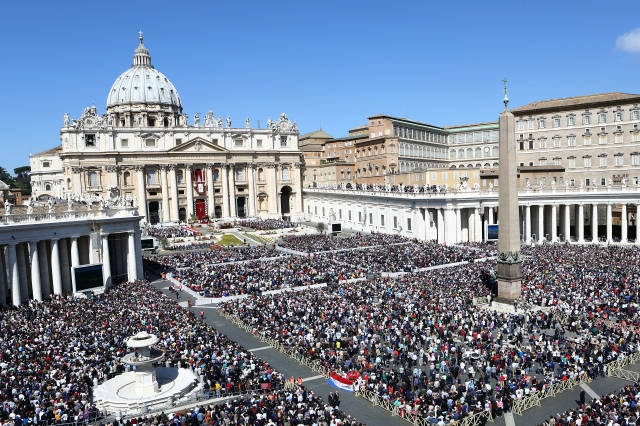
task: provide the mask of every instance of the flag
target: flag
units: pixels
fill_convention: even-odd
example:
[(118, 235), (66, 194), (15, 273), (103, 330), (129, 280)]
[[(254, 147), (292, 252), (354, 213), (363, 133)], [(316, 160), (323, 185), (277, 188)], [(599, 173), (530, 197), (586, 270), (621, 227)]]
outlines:
[(353, 392), (353, 381), (332, 372), (331, 371), (330, 376), (329, 383), (341, 389), (349, 392)]

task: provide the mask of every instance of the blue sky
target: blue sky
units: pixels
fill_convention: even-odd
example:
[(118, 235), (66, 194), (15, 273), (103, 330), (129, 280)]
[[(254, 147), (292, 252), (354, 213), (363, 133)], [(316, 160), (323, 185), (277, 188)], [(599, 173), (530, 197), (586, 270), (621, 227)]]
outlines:
[(216, 116), (231, 116), (236, 124), (248, 117), (265, 125), (269, 116), (275, 118), (283, 111), (296, 120), (302, 133), (322, 128), (337, 138), (349, 129), (365, 123), (367, 117), (379, 113), (407, 117), (437, 125), (451, 125), (495, 120), (502, 107), (502, 77), (509, 78), (511, 107), (537, 100), (614, 91), (640, 93), (640, 40), (639, 1), (627, 0), (609, 3), (590, 1), (542, 1), (530, 2), (496, 1), (396, 2), (360, 1), (171, 1), (52, 2), (40, 0), (3, 2), (0, 22), (2, 65), (0, 69), (0, 118), (2, 155), (0, 165), (12, 172), (13, 168), (28, 164), (28, 155), (59, 145), (59, 131), (65, 111), (75, 118), (93, 102), (103, 114), (107, 95), (115, 79), (130, 66), (141, 29), (155, 67), (172, 80), (191, 119), (196, 111), (204, 113), (211, 107)]

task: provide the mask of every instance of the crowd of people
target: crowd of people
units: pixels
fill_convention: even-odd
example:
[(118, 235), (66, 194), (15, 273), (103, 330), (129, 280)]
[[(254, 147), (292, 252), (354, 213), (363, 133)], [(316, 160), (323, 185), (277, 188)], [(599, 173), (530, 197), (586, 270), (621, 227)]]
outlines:
[(335, 237), (331, 235), (323, 234), (293, 235), (284, 236), (277, 244), (281, 247), (305, 253), (313, 253), (346, 249), (351, 249), (361, 247), (387, 246), (393, 244), (409, 243), (413, 240), (398, 235), (382, 234), (384, 233), (364, 234), (357, 233), (350, 236), (343, 236)]
[(374, 392), (398, 406), (408, 415), (450, 420), (472, 411), (490, 408), (497, 415), (512, 405), (513, 400), (544, 389), (554, 383), (585, 375), (595, 379), (605, 374), (606, 364), (620, 356), (640, 351), (640, 340), (629, 324), (638, 324), (636, 283), (640, 272), (640, 252), (636, 248), (555, 246), (540, 246), (523, 250), (524, 300), (545, 309), (520, 311), (514, 315), (485, 309), (473, 304), (474, 298), (485, 298), (495, 287), (495, 260), (404, 275), (396, 279), (380, 279), (352, 284), (342, 283), (289, 295), (285, 298), (268, 295), (226, 302), (221, 310), (252, 326), (255, 333), (264, 334), (329, 369), (357, 378), (356, 385)]
[(195, 231), (184, 226), (178, 225), (148, 225), (142, 228), (143, 234), (150, 237), (182, 238), (195, 235), (196, 233)]
[(264, 246), (248, 247), (227, 247), (215, 245), (213, 250), (208, 243), (206, 250), (200, 251), (194, 251), (164, 255), (147, 256), (147, 260), (155, 262), (153, 269), (170, 271), (176, 269), (201, 269), (211, 265), (233, 262), (244, 261), (283, 256), (285, 254)]
[(287, 220), (275, 219), (249, 219), (237, 221), (237, 225), (240, 227), (249, 228), (256, 230), (270, 230), (277, 229), (292, 228), (296, 227), (296, 223)]

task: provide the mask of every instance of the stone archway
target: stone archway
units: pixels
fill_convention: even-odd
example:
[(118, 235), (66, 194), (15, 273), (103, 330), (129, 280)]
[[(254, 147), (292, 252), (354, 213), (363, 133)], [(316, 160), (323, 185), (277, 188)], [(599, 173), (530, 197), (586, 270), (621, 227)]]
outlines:
[(289, 215), (290, 213), (290, 199), (292, 191), (291, 187), (287, 186), (283, 186), (281, 190), (281, 197), (280, 201), (281, 205), (281, 210), (280, 210), (282, 215)]

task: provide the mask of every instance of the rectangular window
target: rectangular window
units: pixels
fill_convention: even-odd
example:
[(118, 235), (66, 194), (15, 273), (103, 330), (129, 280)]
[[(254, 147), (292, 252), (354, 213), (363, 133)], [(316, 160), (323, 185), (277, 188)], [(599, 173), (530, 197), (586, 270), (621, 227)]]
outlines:
[(499, 183), (498, 179), (494, 179), (494, 187), (496, 187), (500, 184)]
[(589, 178), (588, 178), (586, 179), (585, 180), (585, 184), (587, 187), (591, 185), (591, 182)]
[(525, 128), (524, 121), (519, 121), (518, 123), (518, 127), (520, 131), (524, 130)]
[(359, 223), (362, 222), (362, 216), (361, 212), (358, 212), (358, 221)]
[(543, 138), (539, 140), (539, 147), (542, 149), (546, 149), (547, 147), (547, 142), (546, 138)]
[(256, 142), (257, 147), (261, 147), (263, 146), (263, 142), (262, 139), (258, 139)]
[(458, 180), (459, 179), (459, 175), (458, 172), (454, 172), (454, 180)]
[(574, 126), (575, 124), (575, 118), (574, 116), (571, 116), (567, 117), (567, 125), (570, 126)]
[(553, 144), (554, 148), (558, 148), (561, 147), (561, 139), (559, 138), (554, 138), (553, 140)]
[(529, 120), (528, 123), (528, 130), (533, 130), (534, 128), (534, 122), (531, 120)]
[(407, 231), (411, 231), (412, 230), (411, 227), (412, 223), (411, 225), (411, 220), (409, 217), (407, 220)]
[(539, 160), (539, 165), (542, 166), (546, 166), (546, 160), (541, 160), (543, 159)]
[(640, 181), (640, 178), (637, 176), (633, 177), (633, 179), (634, 185), (638, 185)]
[(599, 138), (599, 144), (602, 145), (607, 144), (607, 136), (605, 135), (600, 135)]
[(519, 150), (524, 150), (524, 143), (525, 142), (521, 141), (519, 143)]
[(394, 216), (393, 219), (393, 228), (396, 229), (398, 228), (398, 220), (397, 216)]
[(435, 182), (436, 178), (436, 173), (434, 172), (432, 172), (431, 176), (431, 180), (434, 180)]
[(574, 136), (569, 136), (568, 139), (568, 146), (571, 147), (576, 146), (576, 137)]
[(623, 142), (623, 134), (621, 133), (617, 133), (619, 134), (615, 134), (615, 137), (614, 142), (618, 144)]
[(534, 150), (534, 144), (533, 140), (530, 140), (528, 143), (528, 149), (532, 150), (533, 148)]
[(601, 186), (605, 186), (606, 184), (606, 178), (601, 178), (600, 184)]
[(282, 147), (286, 147), (287, 145), (287, 136), (280, 136), (280, 146)]
[(589, 136), (584, 136), (583, 139), (583, 145), (587, 146), (590, 145), (591, 145), (591, 137)]
[(604, 113), (599, 113), (598, 116), (598, 123), (606, 123), (606, 114)]
[(636, 120), (640, 119), (640, 112), (639, 110), (635, 110), (631, 112), (631, 120)]
[(555, 128), (560, 127), (560, 118), (554, 118), (553, 121), (553, 127)]
[(176, 138), (176, 145), (178, 145), (182, 144), (182, 139), (180, 138)]
[(384, 215), (381, 215), (380, 218), (380, 226), (384, 227), (385, 225), (384, 219)]
[(42, 167), (45, 168), (49, 168), (50, 166), (50, 162), (48, 161), (43, 161), (42, 163)]
[(85, 143), (87, 147), (94, 147), (96, 146), (95, 141), (95, 134), (89, 134), (85, 135)]
[(606, 167), (607, 163), (607, 157), (599, 157), (599, 166), (602, 167)]
[(314, 206), (314, 213), (317, 217), (318, 210), (317, 212), (317, 206)]
[(619, 112), (615, 112), (614, 117), (614, 121), (618, 122), (621, 121), (622, 121), (623, 116), (621, 111), (617, 111)]
[(583, 117), (582, 124), (585, 125), (589, 125), (590, 123), (590, 116), (588, 115), (584, 115)]
[(540, 119), (538, 123), (539, 127), (539, 129), (543, 129), (546, 128), (546, 120), (544, 119)]
[(371, 213), (369, 213), (369, 224), (373, 224), (373, 214)]
[(536, 177), (534, 177), (533, 180), (534, 185), (537, 185), (538, 183), (538, 178)]
[(591, 166), (591, 158), (584, 158), (584, 167), (586, 168), (590, 168)]
[(575, 158), (570, 158), (572, 159), (568, 159), (568, 168), (571, 169), (575, 169), (576, 167), (576, 162)]
[(443, 172), (442, 174), (442, 178), (443, 180), (447, 180), (448, 178), (447, 172)]
[[(240, 167), (239, 167), (235, 169), (236, 178), (235, 179), (239, 181), (243, 181), (244, 179), (244, 169)], [(324, 217), (324, 212), (323, 215)]]
[(351, 212), (349, 209), (348, 214), (348, 221), (351, 221)]
[(322, 217), (326, 216), (325, 215), (325, 207), (322, 207)]
[(638, 166), (636, 165), (640, 165), (640, 155), (634, 154), (635, 155), (631, 155), (631, 165)]
[(183, 182), (183, 173), (181, 172), (177, 172), (176, 175), (177, 183), (180, 184)]
[(615, 159), (615, 165), (619, 167), (619, 166), (623, 166), (623, 156), (616, 156)]
[(156, 145), (156, 140), (152, 138), (148, 138), (150, 139), (145, 139), (145, 147), (155, 147)]
[(121, 139), (120, 142), (121, 147), (124, 148), (128, 148), (129, 146), (129, 144), (128, 139)]
[(235, 142), (235, 147), (243, 147), (244, 143), (244, 140), (242, 139), (236, 139)]
[(640, 141), (640, 134), (639, 132), (635, 132), (633, 133), (632, 134), (632, 142), (636, 142)]
[(546, 184), (546, 177), (542, 177), (541, 180), (541, 184), (544, 185)]
[(561, 159), (559, 158), (555, 158), (553, 161), (555, 166), (560, 166), (561, 164)]
[(98, 187), (98, 176), (97, 172), (92, 172), (94, 171), (90, 172), (89, 173), (89, 187)]

